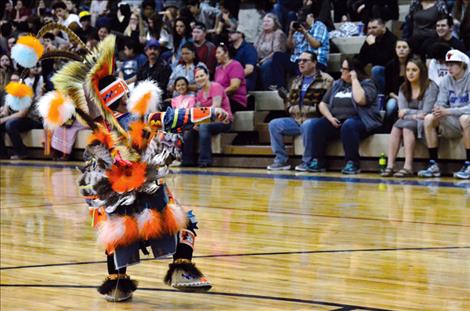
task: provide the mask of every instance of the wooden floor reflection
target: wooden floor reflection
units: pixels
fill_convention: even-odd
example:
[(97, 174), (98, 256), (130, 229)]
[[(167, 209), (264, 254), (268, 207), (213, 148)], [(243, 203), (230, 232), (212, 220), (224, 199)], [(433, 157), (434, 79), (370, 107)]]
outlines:
[(196, 243), (195, 262), (215, 285), (208, 294), (191, 294), (178, 292), (164, 285), (162, 281), (169, 260), (147, 260), (129, 269), (129, 273), (140, 282), (132, 302), (120, 304), (107, 303), (96, 293), (96, 287), (106, 275), (103, 251), (96, 244), (85, 204), (78, 194), (75, 182), (79, 173), (71, 166), (53, 167), (37, 163), (33, 166), (19, 166), (9, 162), (1, 162), (1, 231), (0, 310), (288, 310), (470, 310), (470, 183), (444, 179), (433, 181), (385, 182), (370, 174), (346, 179), (331, 173), (318, 176), (291, 173), (270, 175), (263, 170), (210, 169), (205, 171), (176, 169), (167, 182), (181, 203), (196, 213), (200, 224)]

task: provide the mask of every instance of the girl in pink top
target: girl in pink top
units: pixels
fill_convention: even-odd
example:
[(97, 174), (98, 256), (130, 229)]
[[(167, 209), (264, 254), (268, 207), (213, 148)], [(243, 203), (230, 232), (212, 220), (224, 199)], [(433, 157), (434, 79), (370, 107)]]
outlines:
[(194, 107), (195, 105), (195, 99), (194, 95), (190, 94), (188, 94), (189, 88), (189, 83), (188, 81), (185, 77), (181, 76), (175, 79), (174, 88), (178, 94), (181, 94), (179, 96), (172, 98), (171, 103), (171, 107), (176, 109), (185, 108), (185, 109)]
[(243, 66), (237, 61), (230, 58), (228, 50), (226, 46), (221, 44), (216, 48), (216, 57), (219, 64), (216, 68), (215, 77), (214, 81), (222, 85), (230, 101), (232, 112), (243, 110), (247, 110), (247, 94), (246, 83)]

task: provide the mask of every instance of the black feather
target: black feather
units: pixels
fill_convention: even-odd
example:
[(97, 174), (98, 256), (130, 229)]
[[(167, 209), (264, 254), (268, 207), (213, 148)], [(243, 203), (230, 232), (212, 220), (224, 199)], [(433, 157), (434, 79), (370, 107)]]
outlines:
[(117, 288), (126, 293), (130, 292), (134, 292), (137, 289), (138, 283), (136, 280), (132, 280), (127, 276), (123, 277), (114, 279), (107, 278), (97, 289), (97, 291), (101, 294), (106, 294), (110, 292), (114, 289)]

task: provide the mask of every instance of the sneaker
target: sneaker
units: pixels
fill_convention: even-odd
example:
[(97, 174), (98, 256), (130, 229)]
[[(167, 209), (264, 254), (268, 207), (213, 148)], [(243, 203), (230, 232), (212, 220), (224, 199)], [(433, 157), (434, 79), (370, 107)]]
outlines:
[(351, 175), (357, 174), (360, 173), (361, 170), (360, 169), (353, 161), (347, 161), (346, 165), (343, 168), (341, 172), (344, 174)]
[(318, 161), (318, 159), (313, 159), (308, 166), (308, 171), (311, 172), (324, 172), (327, 170), (323, 167), (321, 167)]
[(460, 171), (456, 172), (453, 174), (454, 178), (463, 179), (470, 179), (470, 161), (466, 161)]
[(211, 289), (212, 285), (197, 267), (193, 263), (186, 259), (176, 259), (175, 262), (169, 265), (169, 270), (168, 270), (164, 280), (165, 283), (179, 290), (189, 292), (203, 292), (207, 291)]
[(292, 166), (286, 163), (278, 163), (274, 162), (274, 163), (268, 166), (267, 169), (270, 170), (290, 170), (291, 167)]
[(432, 160), (429, 161), (429, 165), (426, 169), (418, 171), (418, 176), (421, 177), (427, 178), (436, 177), (440, 177), (441, 174), (440, 171), (439, 167), (436, 161)]
[(301, 172), (305, 172), (308, 171), (308, 164), (304, 163), (300, 163), (302, 164), (296, 166), (295, 169), (295, 171)]

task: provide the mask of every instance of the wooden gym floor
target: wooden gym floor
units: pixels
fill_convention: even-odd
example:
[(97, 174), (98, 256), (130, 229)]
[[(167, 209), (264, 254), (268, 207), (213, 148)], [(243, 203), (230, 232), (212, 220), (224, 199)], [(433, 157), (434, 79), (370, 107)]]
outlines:
[(374, 175), (363, 174), (349, 178), (333, 173), (319, 175), (287, 173), (270, 174), (264, 170), (205, 169), (177, 169), (166, 181), (181, 203), (196, 213), (200, 224), (194, 260), (215, 286), (207, 293), (182, 293), (164, 285), (162, 280), (170, 259), (154, 260), (147, 256), (139, 265), (128, 268), (128, 273), (140, 283), (131, 302), (119, 304), (106, 302), (95, 290), (107, 273), (103, 252), (96, 244), (84, 201), (79, 197), (75, 182), (79, 174), (70, 163), (63, 165), (50, 162), (4, 162), (0, 162), (1, 219), (0, 310), (315, 310), (470, 310), (470, 183), (443, 178), (434, 180), (383, 180)]

